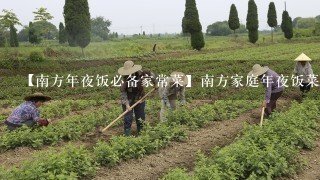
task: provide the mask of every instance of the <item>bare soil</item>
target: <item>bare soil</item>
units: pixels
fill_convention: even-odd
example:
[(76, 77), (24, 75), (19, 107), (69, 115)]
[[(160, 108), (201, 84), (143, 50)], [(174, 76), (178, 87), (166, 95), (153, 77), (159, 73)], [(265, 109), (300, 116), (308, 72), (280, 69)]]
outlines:
[(318, 139), (315, 144), (315, 148), (311, 150), (301, 150), (300, 152), (300, 156), (305, 160), (307, 165), (302, 168), (297, 174), (291, 177), (283, 177), (278, 179), (281, 180), (320, 180), (320, 139)]

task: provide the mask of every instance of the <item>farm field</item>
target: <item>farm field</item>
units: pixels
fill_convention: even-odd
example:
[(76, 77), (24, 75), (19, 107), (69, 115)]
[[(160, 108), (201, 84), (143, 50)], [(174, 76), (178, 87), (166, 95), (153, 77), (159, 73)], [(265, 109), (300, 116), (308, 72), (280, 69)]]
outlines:
[[(0, 122), (4, 122), (15, 106), (23, 102), (23, 96), (39, 91), (54, 98), (40, 109), (42, 116), (54, 120), (47, 128), (29, 129), (25, 128), (11, 133), (1, 126), (0, 135), (0, 179), (162, 179), (258, 179), (293, 178), (316, 179), (320, 175), (316, 172), (306, 174), (313, 168), (320, 167), (314, 161), (319, 151), (320, 94), (320, 87), (314, 87), (303, 99), (297, 86), (292, 88), (290, 79), (295, 64), (293, 60), (303, 52), (313, 59), (312, 64), (315, 75), (320, 73), (320, 41), (316, 39), (300, 39), (289, 42), (277, 37), (278, 42), (273, 44), (258, 42), (255, 46), (244, 41), (244, 37), (239, 37), (238, 41), (232, 41), (230, 37), (207, 37), (206, 48), (201, 51), (196, 51), (186, 48), (186, 38), (153, 39), (128, 39), (124, 41), (92, 44), (87, 50), (86, 58), (77, 58), (81, 50), (55, 45), (49, 47), (57, 56), (47, 57), (46, 61), (39, 63), (35, 69), (29, 69), (37, 64), (24, 59), (34, 49), (44, 52), (48, 47), (31, 47), (27, 45), (17, 48), (0, 48), (0, 52), (18, 55), (15, 64), (5, 59), (0, 60)], [(162, 105), (157, 91), (147, 98), (146, 111), (148, 126), (142, 134), (138, 136), (135, 129), (132, 137), (124, 137), (121, 121), (103, 134), (98, 131), (107, 125), (121, 113), (119, 87), (110, 82), (117, 78), (117, 70), (127, 60), (131, 60), (158, 75), (168, 75), (173, 71), (181, 71), (192, 76), (192, 87), (186, 89), (187, 104), (170, 114), (166, 122), (159, 122), (159, 114)], [(246, 78), (242, 82), (243, 86), (236, 87), (232, 82), (232, 76), (247, 76), (253, 65), (257, 63), (268, 67), (285, 76), (289, 76), (288, 86), (279, 101), (278, 112), (261, 127), (258, 126), (264, 91), (262, 86), (255, 88), (246, 86)], [(66, 78), (69, 74), (81, 77), (92, 76), (93, 81), (92, 86), (84, 87), (81, 80), (73, 86), (64, 80), (59, 88), (52, 79), (57, 76)], [(49, 81), (48, 87), (28, 87), (28, 74), (38, 77), (48, 77)], [(109, 86), (97, 86), (97, 75), (107, 75)], [(213, 87), (202, 87), (203, 79), (206, 75), (214, 76)], [(218, 86), (221, 75), (228, 77), (226, 86)], [(154, 54), (151, 50), (154, 43), (158, 43), (159, 49)], [(308, 163), (304, 166), (303, 157), (310, 158)], [(34, 77), (32, 83), (36, 85), (39, 81)]]

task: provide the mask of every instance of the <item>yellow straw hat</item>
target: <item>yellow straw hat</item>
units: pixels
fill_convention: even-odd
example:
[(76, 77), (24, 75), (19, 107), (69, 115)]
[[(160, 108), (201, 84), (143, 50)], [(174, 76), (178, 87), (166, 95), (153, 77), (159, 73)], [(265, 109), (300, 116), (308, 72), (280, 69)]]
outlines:
[(303, 53), (297, 57), (294, 61), (312, 61), (308, 56)]
[(118, 69), (118, 73), (121, 75), (129, 75), (134, 73), (142, 69), (142, 66), (140, 65), (136, 65), (132, 62), (134, 61), (126, 61), (124, 64), (124, 66)]
[(252, 68), (252, 72), (251, 70), (248, 74), (248, 76), (253, 76), (251, 75), (255, 76), (259, 76), (263, 74), (268, 70), (270, 69), (267, 67), (261, 67), (261, 65), (257, 64), (255, 64)]

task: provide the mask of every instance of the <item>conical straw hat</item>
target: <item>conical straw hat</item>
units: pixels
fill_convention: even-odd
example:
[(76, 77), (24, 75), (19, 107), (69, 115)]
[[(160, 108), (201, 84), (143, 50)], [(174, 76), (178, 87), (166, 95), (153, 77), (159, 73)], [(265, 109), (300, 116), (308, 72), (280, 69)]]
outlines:
[(301, 55), (297, 57), (294, 61), (312, 61), (308, 56), (303, 53)]

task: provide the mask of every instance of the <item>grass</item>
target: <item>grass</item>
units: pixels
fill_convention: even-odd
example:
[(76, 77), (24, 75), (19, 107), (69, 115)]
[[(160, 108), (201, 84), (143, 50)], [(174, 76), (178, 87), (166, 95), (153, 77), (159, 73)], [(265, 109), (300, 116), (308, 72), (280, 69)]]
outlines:
[[(178, 52), (181, 53), (192, 50), (189, 37), (182, 37), (176, 36), (174, 37), (134, 37), (102, 42), (91, 42), (85, 49), (85, 57), (82, 56), (81, 49), (78, 47), (69, 47), (67, 44), (61, 45), (56, 41), (47, 41), (35, 46), (25, 42), (20, 44), (20, 47), (16, 48), (0, 48), (0, 60), (9, 59), (28, 59), (29, 54), (33, 51), (45, 52), (47, 48), (54, 53), (46, 57), (49, 59), (60, 60), (81, 60), (104, 59), (118, 58), (141, 57), (153, 55), (152, 51), (154, 44), (157, 44), (156, 52), (161, 54)], [(205, 40), (206, 44), (202, 51), (219, 48), (244, 47), (254, 47), (263, 44), (271, 44), (271, 36), (268, 34), (260, 34), (260, 38), (255, 45), (248, 42), (248, 38), (246, 34), (240, 34), (235, 41), (233, 35), (225, 37), (219, 37), (205, 36)], [(313, 41), (320, 39), (317, 37), (294, 39), (290, 41), (285, 40), (281, 33), (275, 33), (275, 42), (282, 43), (287, 43), (305, 41)]]

